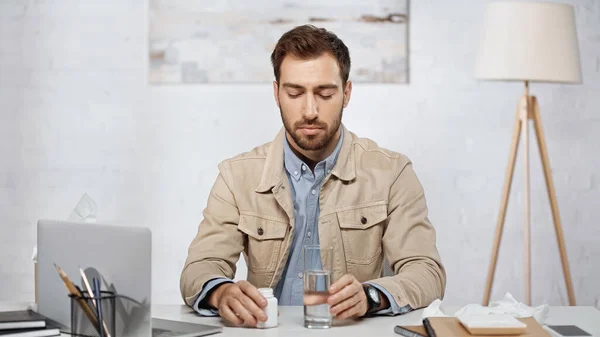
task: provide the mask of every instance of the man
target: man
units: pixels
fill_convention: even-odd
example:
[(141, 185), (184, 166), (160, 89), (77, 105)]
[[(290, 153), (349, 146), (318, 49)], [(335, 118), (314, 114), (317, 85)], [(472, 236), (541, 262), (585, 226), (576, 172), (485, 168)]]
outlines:
[[(219, 164), (219, 174), (211, 191), (197, 235), (191, 243), (181, 278), (181, 292), (186, 303), (203, 315), (218, 314), (230, 324), (252, 326), (267, 319), (263, 311), (266, 301), (256, 288), (273, 287), (280, 305), (303, 305), (302, 249), (304, 245), (315, 244), (333, 247), (332, 283), (327, 300), (333, 314), (339, 319), (364, 317), (373, 314), (401, 314), (430, 304), (433, 300), (443, 297), (446, 276), (435, 244), (435, 231), (427, 217), (427, 208), (423, 190), (406, 156), (378, 147), (372, 140), (357, 137), (341, 124), (342, 112), (350, 100), (353, 85), (349, 80), (350, 58), (347, 46), (332, 33), (309, 25), (295, 27), (280, 38), (271, 56), (275, 77), (273, 87), (275, 100), (280, 110), (284, 127), (273, 141)], [(248, 262), (248, 281), (232, 282), (241, 251)], [(393, 276), (382, 277), (384, 255), (392, 269)]]

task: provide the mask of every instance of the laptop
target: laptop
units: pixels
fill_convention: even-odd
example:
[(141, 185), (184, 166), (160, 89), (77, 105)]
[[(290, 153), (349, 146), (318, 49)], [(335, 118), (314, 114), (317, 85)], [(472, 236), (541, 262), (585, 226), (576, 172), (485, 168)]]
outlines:
[(102, 290), (109, 290), (116, 293), (115, 306), (115, 335), (121, 337), (200, 337), (221, 332), (223, 327), (186, 322), (173, 321), (151, 317), (151, 250), (152, 243), (150, 230), (146, 228), (47, 220), (38, 220), (38, 276), (37, 280), (38, 298), (38, 312), (68, 328), (71, 324), (71, 305), (66, 288), (55, 268), (55, 264), (65, 271), (72, 282), (80, 286), (84, 285), (78, 268), (83, 268), (88, 279), (95, 277), (99, 278)]

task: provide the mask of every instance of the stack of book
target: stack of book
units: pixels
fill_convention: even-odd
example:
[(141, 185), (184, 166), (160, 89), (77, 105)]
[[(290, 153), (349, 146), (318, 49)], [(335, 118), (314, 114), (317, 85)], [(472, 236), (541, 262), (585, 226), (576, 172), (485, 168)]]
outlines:
[(43, 337), (56, 336), (60, 335), (59, 325), (53, 321), (31, 310), (22, 310), (18, 311), (12, 311), (0, 312), (0, 337)]

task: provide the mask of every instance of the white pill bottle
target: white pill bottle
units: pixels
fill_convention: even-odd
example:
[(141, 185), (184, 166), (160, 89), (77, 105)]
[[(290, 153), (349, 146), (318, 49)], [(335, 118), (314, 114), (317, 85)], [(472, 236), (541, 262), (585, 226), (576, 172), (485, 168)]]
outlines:
[(273, 294), (273, 288), (258, 288), (259, 292), (264, 296), (267, 301), (267, 306), (263, 309), (268, 318), (266, 322), (257, 322), (257, 328), (270, 328), (277, 327), (278, 323), (278, 302), (277, 298)]

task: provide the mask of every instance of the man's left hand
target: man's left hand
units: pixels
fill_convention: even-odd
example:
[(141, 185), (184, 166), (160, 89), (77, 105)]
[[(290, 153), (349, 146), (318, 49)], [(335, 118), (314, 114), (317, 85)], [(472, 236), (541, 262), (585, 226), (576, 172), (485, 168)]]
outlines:
[(341, 319), (361, 317), (361, 316), (365, 315), (368, 309), (368, 302), (361, 283), (352, 275), (346, 274), (329, 287), (330, 296), (326, 299), (331, 308), (330, 311), (336, 318)]

